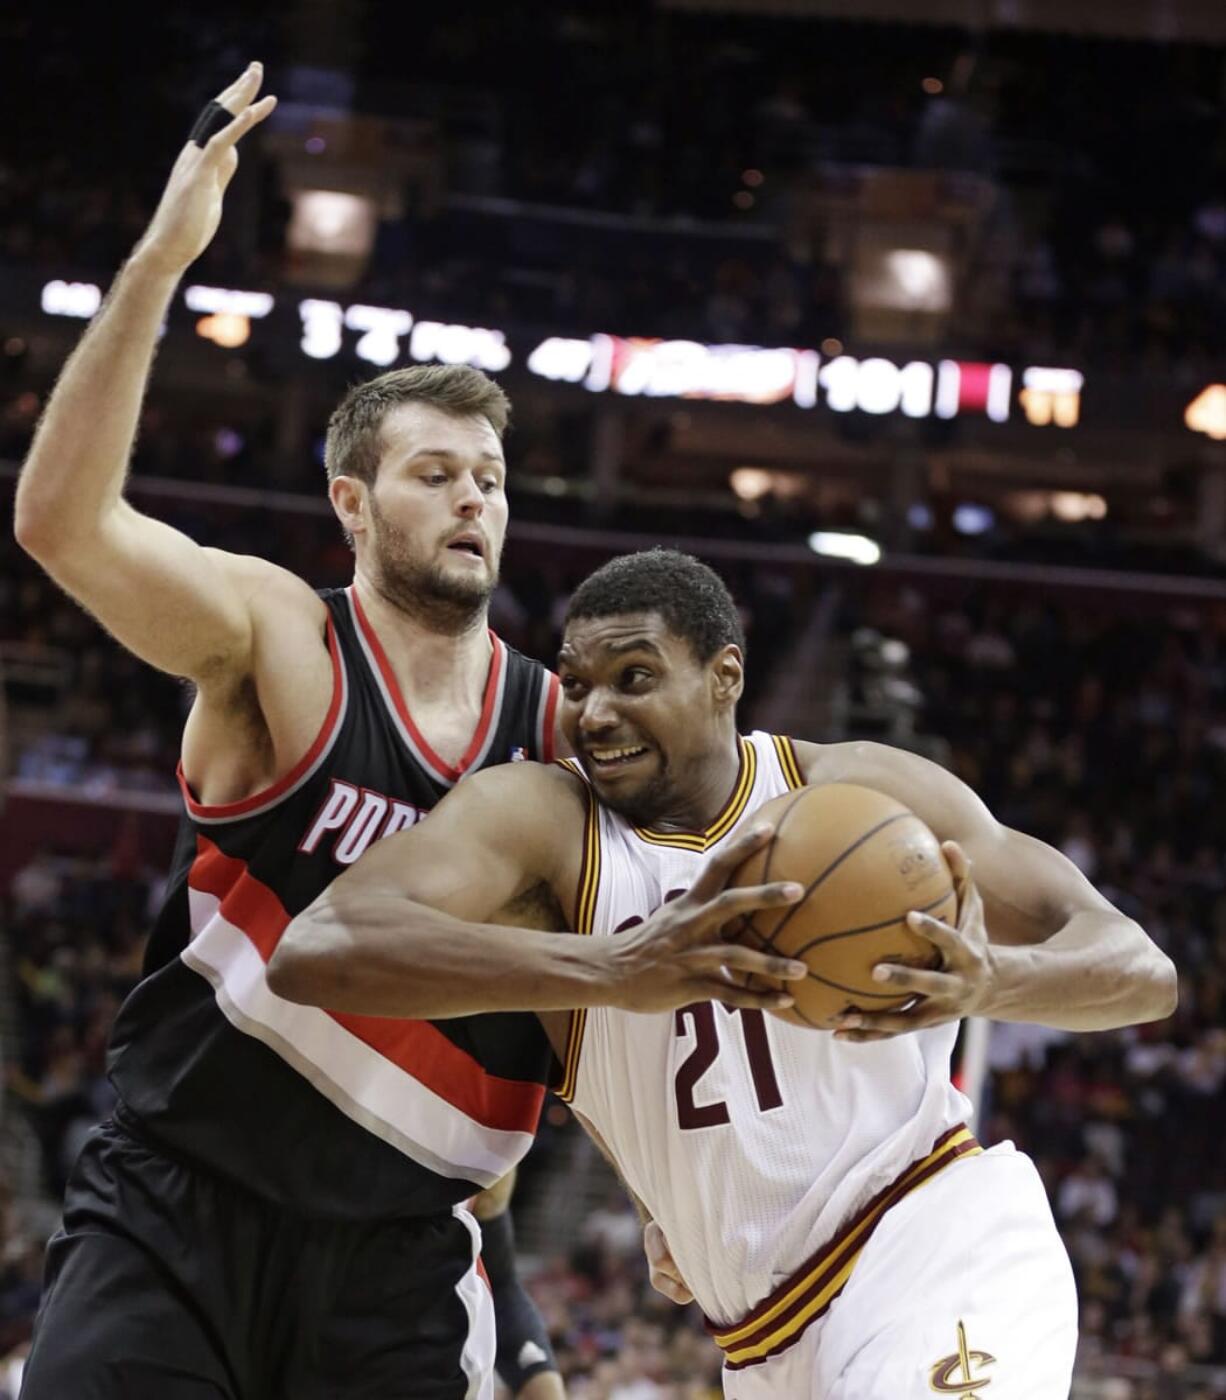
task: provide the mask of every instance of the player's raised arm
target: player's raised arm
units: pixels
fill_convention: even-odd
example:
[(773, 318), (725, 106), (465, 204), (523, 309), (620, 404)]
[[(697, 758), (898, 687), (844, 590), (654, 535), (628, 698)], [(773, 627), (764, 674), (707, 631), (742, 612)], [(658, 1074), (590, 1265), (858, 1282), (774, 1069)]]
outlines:
[(257, 99), (263, 70), (255, 63), (211, 104), (177, 159), (152, 222), (63, 371), (44, 414), (18, 484), (14, 527), (19, 543), (69, 592), (133, 652), (160, 669), (199, 680), (216, 669), (240, 664), (251, 648), (251, 628), (243, 582), (235, 579), (227, 556), (202, 549), (181, 533), (136, 511), (123, 497), (123, 488), (159, 332), (180, 277), (211, 241), (220, 220), (224, 192), (237, 167), (239, 140), (274, 109), (275, 98)]
[(622, 934), (591, 939), (539, 929), (568, 927), (582, 866), (587, 799), (577, 779), (552, 766), (517, 764), (487, 770), (462, 781), (423, 823), (378, 842), (287, 926), (266, 969), (270, 989), (287, 999), (337, 1010), (385, 1016), (436, 1019), (503, 1010), (553, 1011), (600, 1004), (648, 1012), (714, 999), (733, 1005), (774, 1009), (792, 1003), (787, 994), (735, 986), (724, 977), (724, 968), (785, 981), (802, 978), (806, 965), (723, 942), (723, 925), (748, 910), (794, 903), (803, 893), (801, 886), (780, 884), (724, 889), (733, 871), (770, 836), (769, 828), (746, 832), (706, 868), (688, 894), (665, 905), (642, 924)]
[(1139, 926), (1103, 897), (1068, 859), (1051, 846), (999, 823), (973, 791), (943, 768), (913, 754), (870, 742), (825, 746), (797, 745), (811, 780), (861, 783), (906, 803), (942, 841), (961, 894), (957, 928), (918, 912), (907, 920), (914, 931), (928, 937), (942, 953), (943, 969), (938, 973), (881, 964), (874, 974), (885, 986), (924, 997), (913, 1009), (894, 1013), (852, 1013), (842, 1019), (844, 1039), (874, 1039), (969, 1015), (1035, 1023), (1072, 1031), (1101, 1030), (1160, 1019), (1172, 1014), (1178, 994), (1174, 965)]

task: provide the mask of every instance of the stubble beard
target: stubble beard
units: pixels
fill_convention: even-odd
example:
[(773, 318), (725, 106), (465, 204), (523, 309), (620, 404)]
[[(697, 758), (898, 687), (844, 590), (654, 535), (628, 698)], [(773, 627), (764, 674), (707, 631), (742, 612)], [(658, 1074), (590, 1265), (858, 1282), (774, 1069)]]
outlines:
[(602, 805), (636, 826), (649, 827), (670, 809), (672, 794), (672, 781), (666, 764), (662, 765), (660, 769), (642, 788), (621, 798), (607, 796), (598, 787), (597, 796)]
[(485, 624), (489, 602), (498, 581), (498, 562), (481, 577), (471, 579), (449, 573), (438, 564), (425, 561), (414, 548), (405, 533), (382, 514), (372, 496), (374, 585), (381, 596), (395, 607), (442, 635), (458, 636)]

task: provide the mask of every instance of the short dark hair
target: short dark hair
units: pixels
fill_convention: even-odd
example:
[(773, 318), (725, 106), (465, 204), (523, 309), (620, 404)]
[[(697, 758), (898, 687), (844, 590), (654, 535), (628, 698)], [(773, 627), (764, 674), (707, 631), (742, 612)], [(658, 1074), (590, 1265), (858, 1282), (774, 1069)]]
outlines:
[(341, 475), (356, 477), (373, 486), (383, 449), (382, 426), (386, 414), (403, 403), (423, 403), (457, 417), (484, 416), (501, 441), (508, 426), (510, 402), (498, 384), (476, 368), (465, 366), (419, 366), (391, 371), (351, 387), (329, 419), (325, 447), (325, 465), (329, 481)]
[(687, 640), (699, 662), (707, 660), (722, 647), (732, 643), (745, 653), (744, 633), (734, 600), (721, 577), (695, 557), (675, 550), (659, 548), (615, 557), (581, 583), (570, 600), (565, 619), (568, 626), (575, 619), (644, 612), (658, 613), (672, 633)]

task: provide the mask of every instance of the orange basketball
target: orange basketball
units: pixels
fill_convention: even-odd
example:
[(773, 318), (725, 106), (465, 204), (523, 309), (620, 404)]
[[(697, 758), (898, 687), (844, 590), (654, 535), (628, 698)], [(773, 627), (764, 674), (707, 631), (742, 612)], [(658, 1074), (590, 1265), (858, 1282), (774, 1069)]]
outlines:
[(810, 970), (806, 980), (787, 984), (796, 1004), (775, 1014), (798, 1025), (829, 1029), (833, 1017), (848, 1010), (892, 1010), (909, 1001), (872, 980), (873, 967), (883, 961), (933, 968), (940, 966), (940, 955), (931, 942), (912, 932), (904, 922), (908, 911), (919, 910), (951, 923), (957, 918), (956, 888), (938, 841), (926, 825), (902, 803), (871, 789), (852, 784), (830, 784), (788, 793), (763, 805), (753, 816), (776, 826), (772, 840), (738, 869), (729, 885), (739, 886), (786, 880), (805, 886), (804, 900), (783, 910), (760, 910), (728, 927), (727, 936), (750, 947), (803, 960)]

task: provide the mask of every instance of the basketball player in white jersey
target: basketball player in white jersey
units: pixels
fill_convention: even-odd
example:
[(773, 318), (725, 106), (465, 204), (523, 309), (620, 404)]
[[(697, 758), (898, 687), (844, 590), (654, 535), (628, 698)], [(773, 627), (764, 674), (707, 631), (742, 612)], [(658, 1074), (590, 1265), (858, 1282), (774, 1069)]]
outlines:
[[(560, 1087), (650, 1216), (653, 1245), (701, 1305), (725, 1357), (725, 1393), (736, 1400), (906, 1400), (940, 1394), (1003, 1400), (1064, 1400), (1077, 1342), (1073, 1276), (1034, 1166), (1008, 1143), (983, 1151), (964, 1125), (970, 1105), (949, 1081), (957, 1018), (967, 1013), (1089, 1031), (1167, 1016), (1176, 981), (1169, 961), (1055, 850), (997, 824), (973, 793), (940, 767), (876, 744), (813, 745), (735, 729), (744, 648), (735, 606), (719, 578), (694, 559), (658, 550), (614, 560), (581, 585), (571, 602), (560, 662), (564, 728), (578, 756), (576, 767), (520, 765), (490, 771), (448, 796), (428, 823), (379, 844), (290, 925), (268, 970), (280, 994), (345, 1010), (411, 1017), (464, 1014), (479, 1007), (580, 1008), (567, 1017), (543, 1014), (562, 1066)], [(665, 946), (695, 898), (708, 899), (741, 857), (736, 846), (762, 802), (806, 783), (865, 783), (906, 803), (944, 840), (964, 889), (957, 929), (913, 917), (945, 955), (941, 972), (888, 968), (883, 975), (925, 1000), (883, 1025), (852, 1017), (837, 1035), (808, 1030), (716, 998), (652, 1015), (595, 1005), (611, 948), (637, 960), (649, 934)], [(525, 922), (577, 930), (571, 967), (548, 966)]]

